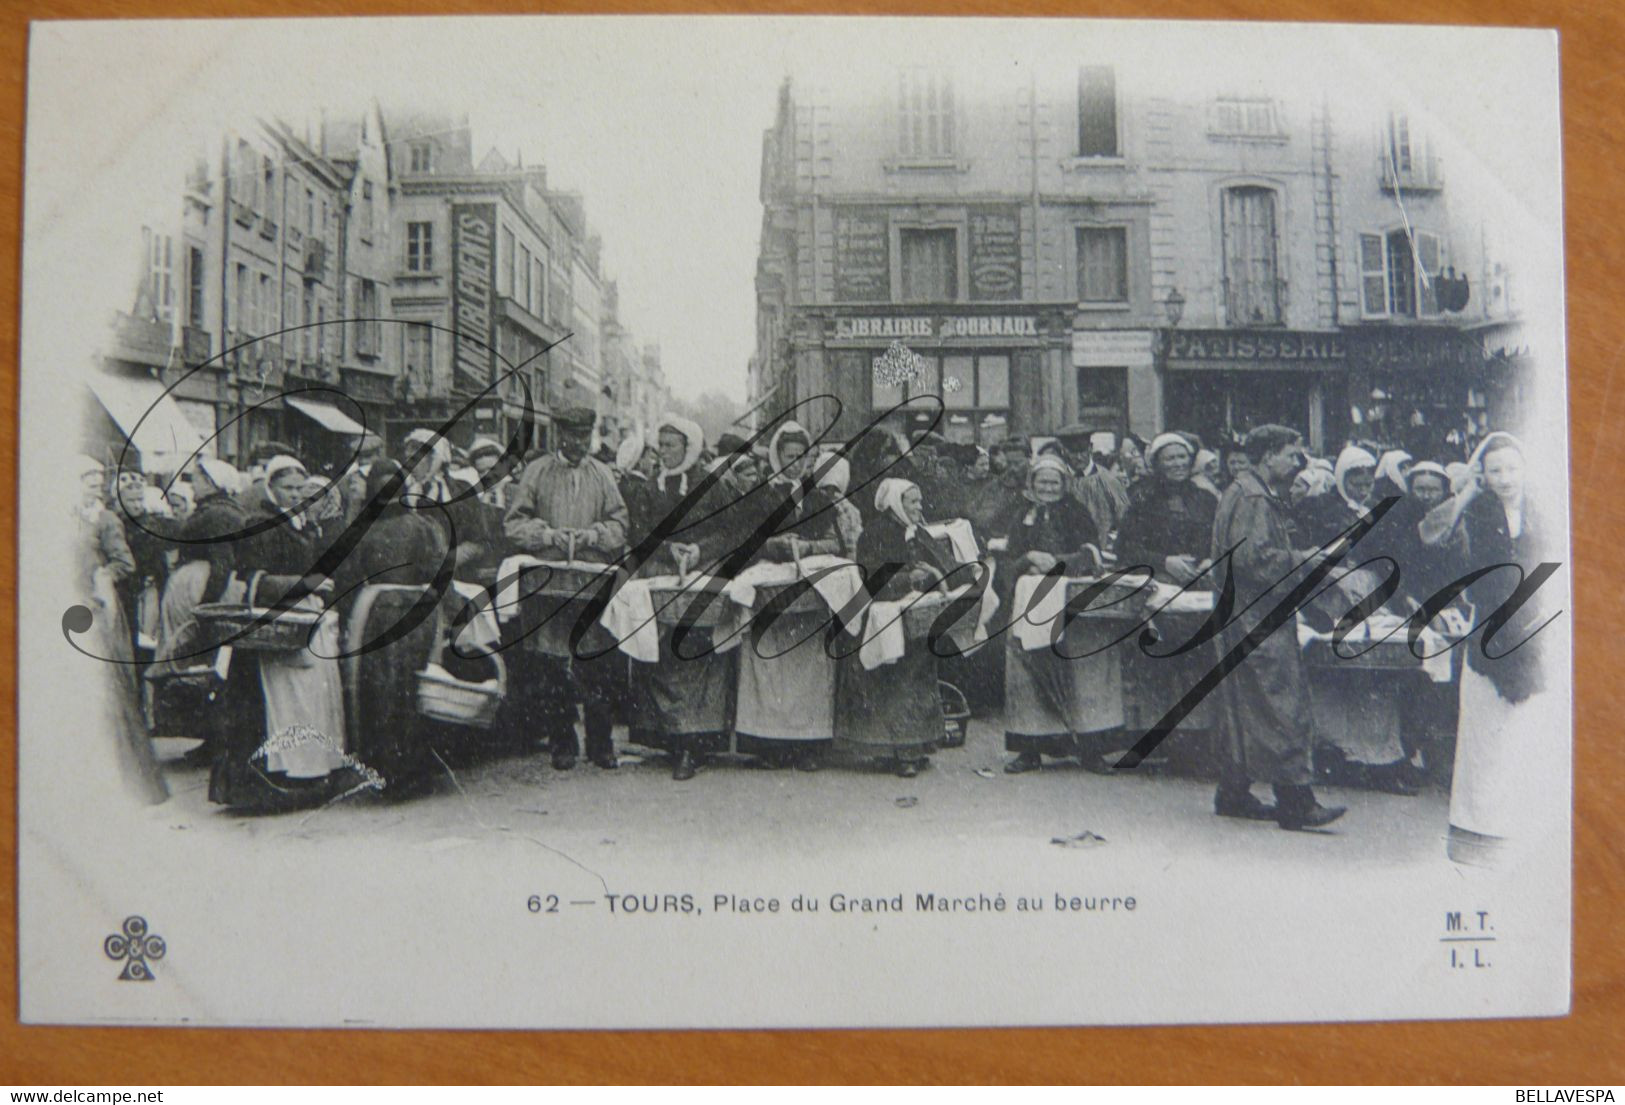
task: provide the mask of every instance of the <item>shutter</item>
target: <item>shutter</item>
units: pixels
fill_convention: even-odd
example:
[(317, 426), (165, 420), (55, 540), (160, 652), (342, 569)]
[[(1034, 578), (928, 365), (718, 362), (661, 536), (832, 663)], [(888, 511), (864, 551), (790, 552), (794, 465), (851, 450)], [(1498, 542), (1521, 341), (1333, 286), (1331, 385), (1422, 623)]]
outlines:
[(1386, 250), (1383, 236), (1374, 234), (1360, 234), (1359, 239), (1359, 250), (1362, 292), (1362, 313), (1365, 317), (1376, 318), (1388, 317), (1388, 278), (1386, 262)]
[(1255, 212), (1253, 245), (1257, 277), (1256, 294), (1257, 316), (1264, 322), (1275, 323), (1280, 321), (1279, 287), (1277, 269), (1275, 196), (1273, 192), (1258, 189), (1252, 195)]
[(1417, 232), (1415, 238), (1418, 267), (1417, 281), (1419, 290), (1419, 313), (1425, 315), (1436, 315), (1440, 313), (1440, 309), (1437, 280), (1443, 269), (1440, 239), (1435, 233)]

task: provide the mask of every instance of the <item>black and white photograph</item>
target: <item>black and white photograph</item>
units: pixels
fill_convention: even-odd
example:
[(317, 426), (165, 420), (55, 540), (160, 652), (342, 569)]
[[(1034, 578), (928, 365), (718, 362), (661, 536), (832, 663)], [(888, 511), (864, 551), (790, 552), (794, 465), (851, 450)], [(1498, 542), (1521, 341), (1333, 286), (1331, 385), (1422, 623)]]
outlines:
[(1561, 1016), (1570, 1003), (1571, 588), (1556, 35), (1515, 29), (1069, 20), (542, 16), (34, 24), (30, 42), (22, 282), (19, 600), (19, 909), (21, 1016), (25, 1023), (483, 1028), (930, 1027)]

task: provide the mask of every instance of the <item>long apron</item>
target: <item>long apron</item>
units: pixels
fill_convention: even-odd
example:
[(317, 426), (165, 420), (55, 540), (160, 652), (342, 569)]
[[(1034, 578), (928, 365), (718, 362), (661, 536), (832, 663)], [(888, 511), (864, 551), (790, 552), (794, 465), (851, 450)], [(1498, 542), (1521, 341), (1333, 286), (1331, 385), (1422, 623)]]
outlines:
[(1035, 752), (1056, 757), (1076, 754), (1076, 736), (1120, 728), (1125, 721), (1121, 645), (1083, 656), (1121, 635), (1124, 623), (1116, 618), (1076, 617), (1069, 622), (1060, 645), (1061, 656), (1051, 645), (1030, 650), (1022, 647), (1013, 634), (1007, 636), (1005, 675), (1005, 722), (1007, 750), (1019, 753)]
[(634, 660), (630, 662), (631, 738), (638, 745), (675, 752), (677, 743), (693, 751), (713, 751), (719, 748), (730, 725), (737, 669), (737, 649), (724, 653), (711, 652), (711, 629), (691, 626), (683, 640), (683, 656), (674, 653), (672, 639), (676, 626), (662, 624), (659, 628), (659, 657), (652, 664)]
[(1552, 691), (1542, 691), (1515, 705), (1502, 698), (1490, 680), (1466, 664), (1461, 672), (1460, 713), (1450, 804), (1450, 857), (1460, 863), (1490, 865), (1503, 850), (1529, 838), (1541, 817), (1561, 808), (1565, 801), (1562, 774), (1567, 761), (1567, 730), (1551, 724), (1556, 712)]
[(832, 740), (834, 732), (834, 708), (837, 661), (827, 653), (823, 643), (830, 615), (825, 611), (797, 614), (787, 613), (778, 617), (756, 641), (753, 628), (740, 646), (736, 725), (739, 751), (748, 752), (781, 743), (799, 745)]
[(938, 660), (924, 640), (912, 642), (899, 659), (871, 670), (865, 669), (855, 649), (838, 663), (836, 732), (839, 743), (863, 754), (906, 761), (924, 758), (930, 745), (942, 740), (944, 729), (942, 705), (938, 687)]

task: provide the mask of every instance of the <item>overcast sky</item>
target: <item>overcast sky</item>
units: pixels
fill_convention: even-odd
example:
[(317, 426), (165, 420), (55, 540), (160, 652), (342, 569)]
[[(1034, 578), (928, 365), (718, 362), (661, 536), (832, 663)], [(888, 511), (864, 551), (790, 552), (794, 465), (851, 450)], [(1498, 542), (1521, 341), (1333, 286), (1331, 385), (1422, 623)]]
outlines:
[(1229, 65), (1231, 83), (1293, 95), (1324, 86), (1336, 98), (1397, 98), (1449, 136), (1452, 199), (1503, 209), (1495, 224), (1554, 225), (1558, 195), (1549, 185), (1558, 147), (1549, 116), (1526, 109), (1556, 77), (1524, 32), (1320, 27), (983, 20), (509, 17), (504, 18), (36, 24), (30, 77), (27, 185), (31, 281), (56, 263), (80, 302), (124, 306), (128, 282), (84, 263), (128, 242), (145, 219), (173, 210), (188, 154), (229, 120), (260, 113), (296, 119), (321, 106), (352, 112), (370, 99), (469, 112), (477, 159), (489, 146), (547, 164), (552, 185), (579, 190), (604, 244), (604, 269), (620, 283), (623, 317), (640, 341), (658, 341), (673, 389), (690, 396), (712, 386), (742, 399), (754, 337), (754, 272), (762, 216), (758, 195), (762, 131), (772, 122), (778, 85), (787, 72), (839, 75), (894, 66), (902, 59), (950, 60), (991, 75), (1026, 65), (1075, 67), (1080, 57), (1156, 67), (1158, 92), (1211, 91), (1216, 67)]

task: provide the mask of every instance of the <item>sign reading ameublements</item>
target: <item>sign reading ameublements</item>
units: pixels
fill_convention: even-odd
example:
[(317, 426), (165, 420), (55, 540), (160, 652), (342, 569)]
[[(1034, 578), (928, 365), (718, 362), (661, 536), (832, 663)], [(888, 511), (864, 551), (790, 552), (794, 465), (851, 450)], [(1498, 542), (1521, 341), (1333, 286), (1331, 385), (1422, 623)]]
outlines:
[(837, 210), (835, 217), (835, 271), (836, 299), (844, 301), (865, 301), (882, 302), (890, 299), (891, 288), (888, 220), (883, 210)]
[(495, 207), (489, 204), (459, 206), (454, 209), (453, 288), (454, 369), (459, 386), (475, 390), (485, 387), (491, 378), (492, 304), (495, 263), (494, 239)]
[(973, 300), (1013, 300), (1021, 297), (1021, 226), (1020, 209), (1013, 206), (972, 208), (969, 214), (968, 257), (970, 296)]

